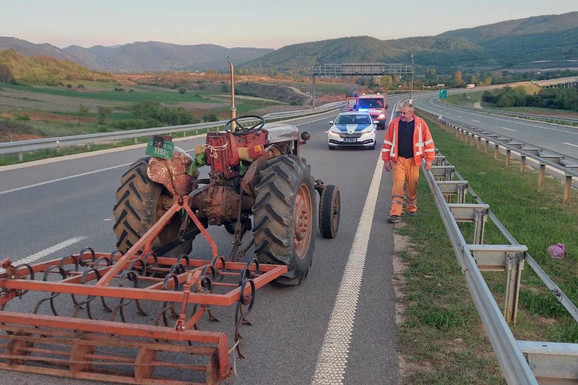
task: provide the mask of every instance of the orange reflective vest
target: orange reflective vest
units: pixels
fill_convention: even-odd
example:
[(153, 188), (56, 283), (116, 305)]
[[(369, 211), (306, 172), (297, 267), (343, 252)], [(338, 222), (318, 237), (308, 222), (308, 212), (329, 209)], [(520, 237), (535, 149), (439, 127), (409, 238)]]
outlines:
[[(415, 128), (413, 138), (414, 162), (417, 166), (421, 165), (422, 159), (424, 158), (428, 161), (433, 161), (435, 157), (435, 146), (427, 123), (422, 119), (414, 115)], [(385, 138), (382, 147), (382, 158), (384, 162), (391, 160), (395, 162), (398, 156), (398, 133), (400, 117), (397, 117), (391, 121), (385, 134)]]

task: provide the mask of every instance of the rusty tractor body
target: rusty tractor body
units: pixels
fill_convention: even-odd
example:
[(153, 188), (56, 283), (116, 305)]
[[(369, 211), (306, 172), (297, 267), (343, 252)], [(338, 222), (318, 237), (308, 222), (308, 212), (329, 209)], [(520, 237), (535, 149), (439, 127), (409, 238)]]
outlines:
[[(337, 187), (312, 178), (309, 166), (299, 154), (299, 148), (309, 137), (293, 126), (281, 124), (265, 126), (263, 118), (252, 116), (232, 119), (225, 126), (225, 132), (208, 132), (206, 143), (195, 151), (194, 158), (171, 144), (168, 137), (151, 140), (151, 157), (140, 159), (122, 176), (114, 212), (118, 251), (102, 254), (87, 247), (76, 254), (33, 265), (15, 265), (7, 258), (0, 263), (0, 369), (130, 384), (218, 384), (231, 375), (231, 351), (242, 357), (240, 328), (249, 323), (247, 317), (253, 306), (258, 288), (273, 282), (282, 285), (298, 285), (305, 277), (311, 264), (317, 223), (322, 237), (336, 237), (339, 223), (340, 197)], [(233, 344), (229, 345), (226, 332), (202, 330), (216, 320), (215, 309), (235, 305)], [(232, 250), (227, 257), (220, 255), (206, 228), (211, 225), (222, 226), (234, 237)], [(193, 240), (201, 235), (210, 246), (212, 255), (199, 258), (191, 253)], [(198, 166), (210, 165), (209, 178), (199, 179)], [(31, 312), (22, 312), (23, 303), (15, 304), (16, 299), (31, 303)], [(317, 209), (314, 189), (321, 195)], [(256, 257), (246, 256), (252, 246)], [(129, 308), (136, 309), (136, 315), (127, 313)], [(251, 235), (247, 246), (242, 240)]]

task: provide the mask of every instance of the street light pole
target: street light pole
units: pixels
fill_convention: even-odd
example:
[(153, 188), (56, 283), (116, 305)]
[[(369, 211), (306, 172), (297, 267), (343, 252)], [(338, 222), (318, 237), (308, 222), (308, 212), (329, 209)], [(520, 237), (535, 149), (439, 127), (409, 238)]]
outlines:
[(414, 54), (411, 54), (411, 74), (410, 93), (410, 98), (409, 100), (410, 104), (413, 104), (413, 92), (414, 74)]

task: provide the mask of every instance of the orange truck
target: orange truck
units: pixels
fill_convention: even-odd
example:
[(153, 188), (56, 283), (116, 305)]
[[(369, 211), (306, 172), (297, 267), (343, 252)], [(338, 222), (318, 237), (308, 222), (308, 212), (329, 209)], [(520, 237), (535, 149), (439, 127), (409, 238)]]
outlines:
[(378, 93), (376, 94), (364, 94), (354, 97), (347, 98), (346, 103), (348, 110), (354, 110), (364, 112), (368, 112), (373, 120), (377, 125), (378, 129), (385, 129), (386, 125), (387, 111), (388, 106), (386, 96), (385, 94)]

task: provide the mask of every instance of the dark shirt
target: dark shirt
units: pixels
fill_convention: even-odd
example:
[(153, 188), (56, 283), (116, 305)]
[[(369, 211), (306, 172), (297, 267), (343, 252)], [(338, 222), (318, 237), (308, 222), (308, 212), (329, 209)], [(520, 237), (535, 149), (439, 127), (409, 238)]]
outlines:
[(403, 121), (399, 120), (398, 135), (399, 135), (398, 142), (398, 156), (406, 158), (413, 158), (414, 154), (413, 149), (413, 139), (415, 124), (415, 119), (410, 122)]

